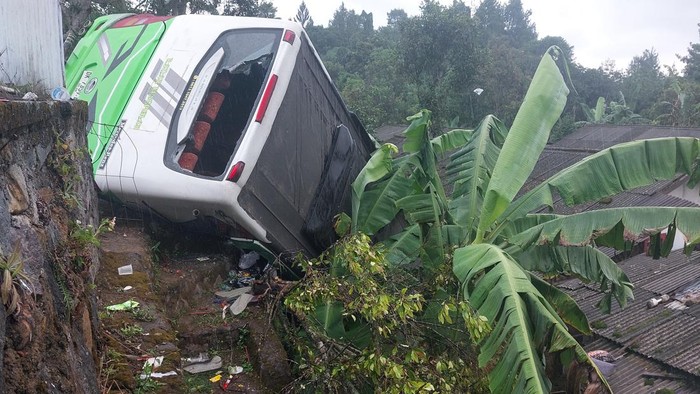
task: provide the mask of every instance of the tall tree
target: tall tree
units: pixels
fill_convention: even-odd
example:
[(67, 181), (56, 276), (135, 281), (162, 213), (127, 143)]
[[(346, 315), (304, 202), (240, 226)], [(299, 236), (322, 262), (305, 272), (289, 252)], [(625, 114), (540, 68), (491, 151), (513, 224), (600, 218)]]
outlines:
[(447, 125), (450, 120), (458, 117), (463, 120), (469, 118), (469, 94), (474, 88), (474, 77), (481, 62), (482, 52), (478, 46), (477, 28), (468, 7), (464, 7), (461, 1), (453, 3), (452, 7), (446, 7), (434, 0), (424, 0), (421, 6), (421, 14), (399, 23), (400, 35), (398, 48), (404, 74), (407, 81), (416, 85), (420, 106), (433, 108), (435, 123), (439, 125)]
[(276, 9), (272, 2), (264, 0), (224, 0), (223, 15), (236, 16), (261, 17), (266, 18), (275, 18), (276, 14)]
[(222, 0), (142, 0), (134, 7), (141, 12), (152, 13), (156, 15), (182, 15), (190, 13), (195, 14), (218, 14), (218, 8)]
[(294, 20), (302, 25), (302, 27), (306, 27), (309, 23), (313, 24), (309, 11), (305, 3), (305, 1), (302, 1), (300, 5), (294, 18)]
[[(685, 64), (683, 72), (685, 78), (688, 78), (696, 82), (700, 83), (700, 42), (696, 43), (692, 43), (688, 49), (688, 54), (680, 58), (683, 63)], [(698, 25), (700, 34), (700, 22)]]
[(505, 29), (507, 36), (511, 39), (513, 43), (519, 46), (523, 46), (538, 39), (534, 24), (530, 21), (531, 12), (530, 10), (524, 11), (521, 0), (510, 0), (504, 9)]
[(660, 97), (664, 84), (663, 76), (661, 70), (658, 59), (658, 53), (653, 49), (649, 50), (645, 50), (642, 55), (633, 57), (627, 69), (626, 74), (622, 82), (622, 92), (631, 110), (645, 117), (649, 117), (649, 111), (653, 105)]
[(402, 21), (406, 20), (409, 17), (403, 9), (392, 9), (391, 11), (387, 13), (387, 26), (391, 27), (395, 27), (396, 26)]
[(479, 22), (479, 24), (489, 37), (504, 35), (506, 23), (503, 6), (496, 0), (483, 0), (476, 10), (475, 17)]

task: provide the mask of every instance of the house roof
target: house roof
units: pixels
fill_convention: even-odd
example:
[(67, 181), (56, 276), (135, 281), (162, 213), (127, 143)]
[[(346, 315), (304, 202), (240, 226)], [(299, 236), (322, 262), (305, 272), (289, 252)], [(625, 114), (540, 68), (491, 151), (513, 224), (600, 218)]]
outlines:
[(374, 131), (375, 136), (377, 140), (383, 143), (391, 143), (395, 145), (400, 148), (405, 138), (402, 131), (405, 131), (408, 126), (406, 125), (385, 125), (378, 128)]
[(614, 125), (604, 124), (602, 125), (588, 125), (581, 128), (572, 133), (565, 136), (551, 145), (560, 148), (576, 149), (574, 150), (587, 151), (591, 153), (605, 149), (619, 143), (645, 139), (667, 137), (691, 137), (700, 138), (700, 129), (694, 128), (684, 128), (664, 126), (644, 125)]
[[(604, 314), (596, 306), (604, 294), (594, 286), (585, 284), (577, 279), (569, 279), (557, 285), (574, 298), (588, 318), (597, 339), (585, 346), (587, 350), (606, 350), (621, 358), (615, 364), (620, 367), (609, 379), (611, 385), (623, 388), (622, 392), (628, 392), (648, 378), (645, 374), (651, 371), (656, 374), (671, 375), (673, 379), (652, 378), (655, 382), (652, 392), (668, 385), (681, 385), (690, 391), (681, 390), (681, 392), (698, 392), (694, 385), (700, 384), (700, 304), (689, 302), (685, 305), (680, 301), (686, 298), (688, 286), (696, 296), (700, 297), (700, 252), (695, 252), (689, 257), (676, 250), (668, 258), (655, 260), (645, 255), (638, 255), (620, 262), (619, 266), (624, 270), (635, 285), (634, 299), (623, 309), (614, 304), (610, 314)], [(649, 307), (648, 302), (653, 299), (660, 299), (665, 293), (670, 299), (654, 307)], [(657, 386), (656, 380), (667, 382)]]

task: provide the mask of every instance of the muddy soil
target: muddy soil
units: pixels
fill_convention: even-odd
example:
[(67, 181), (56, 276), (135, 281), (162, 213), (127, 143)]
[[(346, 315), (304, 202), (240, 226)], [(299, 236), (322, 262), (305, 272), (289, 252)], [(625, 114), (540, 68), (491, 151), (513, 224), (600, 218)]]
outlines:
[[(166, 241), (147, 235), (142, 226), (118, 224), (114, 232), (104, 235), (101, 241), (101, 267), (96, 280), (100, 322), (99, 341), (101, 345), (100, 378), (103, 393), (217, 393), (230, 392), (259, 393), (280, 392), (292, 379), (286, 352), (270, 323), (270, 307), (274, 304), (273, 293), (268, 291), (236, 317), (229, 312), (222, 319), (222, 307), (227, 303), (215, 294), (229, 278), (229, 271), (238, 267), (238, 253), (231, 249), (223, 253), (221, 238), (190, 239), (174, 237)], [(197, 357), (201, 354), (222, 359), (222, 366), (213, 370), (194, 374), (183, 370), (183, 358)], [(131, 300), (138, 302), (139, 307), (131, 311), (108, 311), (105, 307)], [(163, 356), (162, 363), (156, 367), (143, 367), (148, 359)], [(119, 275), (119, 267), (131, 265), (133, 274)], [(228, 368), (242, 367), (243, 372), (231, 375)], [(266, 290), (261, 281), (255, 288), (260, 294)], [(172, 375), (156, 378), (160, 374)]]

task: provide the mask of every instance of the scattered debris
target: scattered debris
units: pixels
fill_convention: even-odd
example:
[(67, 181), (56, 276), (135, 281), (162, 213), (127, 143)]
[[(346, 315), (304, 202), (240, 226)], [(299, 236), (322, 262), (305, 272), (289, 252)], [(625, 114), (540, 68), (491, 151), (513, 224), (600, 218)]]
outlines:
[(200, 262), (208, 261), (211, 258), (207, 257), (199, 257), (195, 259)]
[(27, 92), (22, 98), (22, 100), (24, 100), (33, 101), (38, 99), (38, 97), (35, 93), (31, 92)]
[(252, 292), (252, 287), (248, 286), (244, 287), (226, 291), (217, 291), (215, 294), (219, 297), (223, 298), (224, 299), (231, 300), (236, 298), (243, 294), (249, 293)]
[(193, 363), (189, 365), (183, 367), (183, 370), (193, 374), (215, 370), (221, 368), (222, 364), (222, 360), (220, 356), (215, 356), (210, 360), (202, 362)]
[(3, 85), (0, 85), (0, 91), (11, 94), (18, 95), (19, 93), (17, 90)]
[(594, 350), (588, 352), (588, 355), (593, 361), (606, 379), (614, 372), (615, 366), (614, 362), (618, 359), (607, 351), (603, 350)]
[(138, 308), (139, 304), (137, 301), (131, 300), (129, 300), (119, 304), (110, 305), (104, 308), (110, 311), (130, 311), (135, 309)]
[(163, 356), (159, 356), (157, 357), (152, 357), (147, 359), (144, 364), (144, 368), (148, 367), (157, 368), (161, 366), (164, 358)]
[(140, 375), (140, 379), (144, 380), (150, 378), (161, 378), (171, 376), (175, 376), (178, 374), (174, 371), (170, 371), (168, 372), (163, 373), (157, 372), (153, 372), (149, 374), (142, 374)]
[(209, 355), (206, 353), (201, 353), (196, 357), (184, 358), (180, 359), (184, 366), (197, 363), (201, 363), (209, 361), (210, 359)]
[(668, 294), (664, 294), (659, 298), (654, 298), (650, 299), (647, 303), (647, 307), (649, 308), (653, 308), (662, 303), (668, 302), (670, 300), (670, 296)]
[(134, 288), (131, 286), (126, 286), (122, 289), (120, 290), (124, 292), (125, 292), (130, 290)]
[(119, 267), (118, 268), (118, 274), (122, 276), (125, 275), (132, 275), (133, 273), (133, 268), (131, 264), (123, 266)]
[(220, 374), (218, 374), (209, 379), (211, 381), (209, 382), (215, 383), (220, 381), (222, 377), (222, 375)]
[(63, 87), (57, 87), (53, 89), (51, 93), (51, 97), (53, 100), (66, 102), (70, 100), (71, 99), (70, 95), (67, 90)]
[(255, 265), (258, 261), (260, 257), (260, 255), (256, 252), (255, 251), (251, 251), (251, 252), (246, 253), (240, 258), (238, 266), (240, 270), (245, 270), (249, 269)]
[(252, 294), (246, 293), (239, 296), (233, 304), (229, 308), (233, 315), (238, 315), (244, 311), (249, 303), (254, 297)]

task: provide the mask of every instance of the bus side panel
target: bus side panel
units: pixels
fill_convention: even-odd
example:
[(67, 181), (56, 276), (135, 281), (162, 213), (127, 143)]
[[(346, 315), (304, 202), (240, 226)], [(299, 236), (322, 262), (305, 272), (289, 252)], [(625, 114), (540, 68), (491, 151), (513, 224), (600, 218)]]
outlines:
[[(363, 162), (367, 160), (369, 152), (359, 135), (365, 130), (358, 131), (352, 118), (307, 42), (303, 41), (289, 86), (274, 122), (270, 135), (250, 176), (239, 197), (240, 205), (266, 229), (274, 247), (283, 251), (302, 251), (310, 255), (321, 252), (302, 232), (323, 173), (326, 161), (330, 153), (333, 136), (339, 125), (345, 125), (350, 129), (350, 133), (358, 148), (357, 153)], [(359, 170), (353, 163), (358, 160), (349, 160), (353, 173), (349, 175), (353, 180)], [(331, 222), (328, 229), (332, 231)]]

